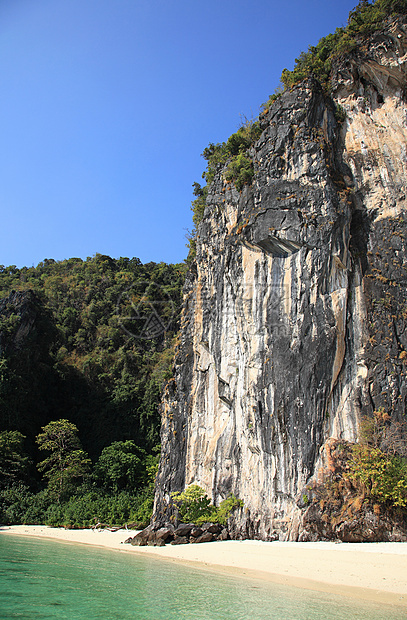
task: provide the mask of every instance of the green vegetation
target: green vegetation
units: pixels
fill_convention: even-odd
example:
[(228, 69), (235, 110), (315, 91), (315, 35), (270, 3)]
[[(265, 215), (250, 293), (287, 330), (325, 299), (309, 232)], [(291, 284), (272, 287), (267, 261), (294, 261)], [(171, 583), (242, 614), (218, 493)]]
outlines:
[(105, 490), (117, 493), (124, 491), (130, 491), (135, 488), (139, 488), (144, 486), (149, 483), (150, 469), (156, 465), (156, 458), (152, 455), (147, 454), (144, 450), (136, 445), (134, 441), (130, 440), (124, 441), (117, 441), (104, 448), (95, 466), (94, 473), (95, 477), (98, 482)]
[(25, 451), (24, 444), (25, 438), (19, 431), (5, 431), (0, 434), (0, 490), (4, 489), (19, 481), (25, 480), (28, 474), (30, 462), (29, 458)]
[(178, 513), (179, 519), (183, 522), (189, 522), (198, 524), (202, 522), (211, 521), (215, 515), (216, 511), (216, 507), (212, 505), (209, 498), (203, 489), (197, 485), (191, 485), (183, 493), (173, 493), (172, 496), (173, 503), (178, 507)]
[(113, 259), (99, 254), (84, 261), (75, 258), (59, 262), (47, 259), (34, 268), (0, 267), (0, 474), (0, 522), (91, 525), (93, 518), (108, 524), (130, 521), (148, 522), (152, 509), (154, 480), (158, 462), (160, 417), (159, 406), (162, 387), (171, 376), (176, 335), (178, 331), (182, 289), (186, 266), (149, 263), (144, 265), (136, 258)]
[(172, 494), (173, 503), (177, 506), (179, 519), (183, 522), (190, 522), (199, 525), (206, 522), (213, 522), (225, 525), (231, 512), (235, 509), (243, 506), (242, 500), (237, 499), (233, 494), (222, 502), (218, 508), (213, 505), (203, 489), (197, 485), (190, 485), (184, 492)]
[(348, 464), (349, 474), (351, 481), (362, 489), (363, 494), (375, 501), (388, 506), (406, 508), (407, 501), (407, 425), (394, 422), (391, 416), (381, 408), (373, 414), (372, 418), (363, 418), (361, 425), (361, 443), (353, 445)]
[(239, 193), (245, 185), (250, 185), (254, 176), (253, 163), (249, 155), (249, 150), (262, 133), (258, 121), (246, 120), (236, 133), (232, 134), (225, 143), (211, 143), (204, 149), (202, 156), (208, 162), (206, 171), (201, 175), (207, 184), (203, 187), (195, 181), (193, 185), (193, 193), (196, 199), (192, 201), (192, 205), (194, 228), (189, 237), (189, 261), (195, 257), (195, 240), (197, 228), (203, 217), (209, 187), (213, 180), (216, 172), (226, 165), (225, 180), (234, 183)]
[[(343, 28), (337, 28), (334, 33), (328, 35), (320, 40), (316, 46), (310, 46), (307, 52), (302, 52), (295, 61), (295, 65), (292, 71), (284, 69), (281, 77), (281, 81), (285, 88), (289, 88), (312, 75), (319, 80), (324, 87), (329, 90), (330, 75), (333, 62), (336, 58), (349, 53), (356, 49), (361, 43), (363, 38), (371, 34), (383, 26), (387, 18), (392, 15), (403, 14), (407, 13), (407, 0), (377, 0), (372, 4), (367, 0), (362, 0), (349, 14), (347, 26)], [(266, 109), (269, 104), (265, 104)]]
[(344, 122), (346, 118), (346, 112), (344, 108), (339, 104), (337, 104), (335, 111), (335, 115), (336, 121), (340, 124)]
[(227, 520), (230, 515), (232, 511), (238, 508), (242, 508), (244, 504), (243, 500), (237, 499), (233, 493), (230, 496), (221, 502), (217, 510), (216, 522), (217, 522), (223, 525), (226, 525)]
[(42, 462), (38, 463), (37, 467), (40, 472), (44, 472), (44, 476), (48, 479), (48, 489), (51, 497), (56, 498), (58, 502), (68, 495), (74, 484), (77, 479), (83, 479), (84, 475), (88, 472), (91, 461), (83, 450), (77, 435), (78, 431), (75, 425), (66, 420), (53, 421), (46, 425), (36, 439), (40, 449), (48, 452), (49, 454)]
[(381, 409), (374, 412), (373, 416), (362, 420), (360, 443), (353, 444), (331, 440), (326, 446), (327, 466), (323, 482), (310, 487), (310, 495), (303, 498), (304, 503), (311, 512), (311, 520), (308, 525), (313, 529), (315, 523), (325, 524), (329, 528), (331, 537), (339, 535), (341, 526), (347, 522), (360, 522), (361, 532), (365, 528), (363, 519), (373, 513), (378, 517), (405, 520), (407, 515), (407, 424), (394, 421), (388, 413)]
[(243, 152), (239, 152), (235, 157), (233, 157), (226, 171), (225, 178), (229, 181), (234, 181), (237, 190), (241, 191), (244, 185), (250, 185), (254, 175), (253, 163)]
[[(27, 436), (29, 444), (48, 421), (63, 418), (77, 425), (83, 448), (94, 462), (104, 447), (114, 441), (131, 439), (149, 452), (158, 444), (160, 419), (158, 407), (162, 386), (172, 375), (172, 357), (179, 324), (182, 290), (186, 266), (150, 263), (143, 266), (137, 258), (112, 259), (101, 254), (86, 260), (74, 259), (58, 262), (46, 260), (35, 268), (0, 267), (0, 325), (1, 343), (0, 366), (0, 429), (17, 430)], [(32, 323), (32, 327), (25, 335), (25, 326)], [(25, 293), (25, 297), (18, 301), (19, 293)], [(11, 291), (16, 291), (17, 295), (9, 297)]]
[(200, 222), (202, 218), (209, 184), (213, 181), (216, 172), (219, 168), (227, 164), (225, 179), (230, 182), (234, 182), (237, 190), (240, 192), (245, 184), (250, 184), (254, 175), (253, 164), (251, 160), (247, 156), (247, 152), (250, 147), (258, 136), (258, 123), (252, 123), (250, 133), (245, 132), (241, 129), (230, 137), (226, 143), (216, 144), (210, 143), (204, 151), (202, 155), (208, 162), (207, 170), (203, 173), (203, 178), (207, 181), (207, 185), (203, 189), (198, 183), (194, 183), (194, 195), (199, 196), (193, 203), (193, 218), (196, 225)]
[[(235, 182), (239, 192), (245, 183), (250, 183), (253, 176), (253, 167), (251, 161), (244, 157), (250, 148), (258, 138), (261, 132), (258, 121), (246, 121), (238, 130), (238, 131), (230, 136), (226, 142), (216, 144), (210, 143), (203, 151), (202, 155), (208, 163), (207, 170), (203, 173), (203, 177), (206, 181), (208, 186), (212, 183), (215, 173), (219, 167), (228, 163), (227, 180)], [(250, 163), (251, 171), (244, 180), (243, 177), (239, 178), (242, 168), (248, 169), (247, 160)]]
[(194, 181), (193, 188), (193, 193), (196, 198), (192, 203), (193, 221), (196, 228), (202, 219), (206, 204), (206, 200), (208, 192), (208, 184), (203, 187), (198, 183)]
[(40, 448), (48, 452), (49, 456), (37, 466), (48, 481), (45, 487), (35, 490), (26, 475), (28, 456), (23, 452), (22, 445), (25, 438), (19, 433), (6, 431), (0, 432), (0, 459), (1, 473), (12, 471), (14, 475), (2, 479), (0, 490), (0, 521), (7, 523), (44, 523), (55, 526), (76, 527), (89, 527), (99, 523), (110, 525), (132, 522), (139, 526), (147, 525), (151, 517), (153, 504), (154, 484), (158, 466), (158, 456), (146, 453), (136, 447), (133, 441), (115, 442), (105, 448), (92, 470), (91, 462), (81, 448), (76, 426), (66, 420), (56, 420), (46, 425), (36, 439)]
[(407, 460), (397, 456), (392, 456), (385, 453), (377, 448), (373, 448), (363, 445), (357, 444), (353, 446), (352, 457), (349, 462), (350, 477), (352, 481), (356, 482), (361, 484), (366, 495), (380, 503), (385, 503), (392, 507), (407, 507)]

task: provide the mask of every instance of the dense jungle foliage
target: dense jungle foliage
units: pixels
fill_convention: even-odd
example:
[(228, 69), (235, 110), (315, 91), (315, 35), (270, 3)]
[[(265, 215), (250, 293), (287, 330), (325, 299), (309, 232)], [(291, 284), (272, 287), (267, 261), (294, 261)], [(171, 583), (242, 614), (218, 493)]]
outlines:
[[(178, 330), (185, 265), (143, 264), (136, 258), (115, 259), (99, 254), (84, 261), (75, 258), (63, 261), (45, 260), (36, 267), (22, 268), (0, 266), (0, 466), (2, 477), (0, 492), (0, 520), (4, 522), (40, 522), (89, 525), (93, 518), (108, 523), (132, 520), (148, 522), (152, 501), (153, 482), (159, 454), (160, 396), (163, 385), (171, 376), (176, 334)], [(38, 439), (49, 424), (62, 420), (78, 429), (66, 476), (72, 483), (55, 495), (55, 478), (51, 474)]]

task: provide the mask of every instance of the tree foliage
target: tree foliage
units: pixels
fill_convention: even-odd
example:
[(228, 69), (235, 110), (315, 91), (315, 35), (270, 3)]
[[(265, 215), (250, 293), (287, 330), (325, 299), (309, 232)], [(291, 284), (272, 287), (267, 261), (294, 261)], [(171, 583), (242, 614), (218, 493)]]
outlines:
[(355, 444), (353, 448), (352, 457), (349, 462), (350, 476), (352, 480), (360, 483), (368, 495), (380, 503), (387, 503), (392, 506), (405, 508), (407, 505), (407, 460), (395, 455), (393, 456), (385, 453), (377, 448), (371, 448), (365, 445)]
[(51, 494), (59, 501), (67, 496), (74, 489), (74, 483), (83, 478), (90, 468), (91, 461), (83, 450), (78, 435), (78, 430), (75, 425), (61, 418), (46, 425), (36, 439), (40, 450), (50, 453), (42, 462), (38, 463), (37, 467), (48, 479), (48, 488)]
[(380, 503), (386, 503), (389, 507), (405, 508), (407, 504), (407, 424), (394, 421), (388, 412), (381, 408), (370, 417), (364, 417), (361, 422), (361, 443), (353, 445), (351, 456), (348, 463), (350, 478), (353, 482), (360, 484), (365, 494)]
[(138, 488), (147, 482), (143, 477), (145, 476), (144, 462), (146, 455), (144, 450), (137, 447), (134, 441), (130, 440), (113, 442), (111, 445), (104, 448), (95, 466), (94, 472), (96, 478), (104, 488), (113, 490), (116, 493), (122, 490), (129, 490)]
[(211, 143), (204, 149), (202, 156), (207, 162), (207, 167), (202, 176), (206, 183), (203, 187), (197, 182), (193, 182), (193, 193), (196, 197), (192, 202), (191, 208), (193, 212), (194, 229), (189, 236), (189, 253), (188, 260), (191, 261), (195, 256), (197, 227), (203, 219), (209, 187), (214, 179), (216, 172), (225, 167), (225, 180), (234, 184), (238, 192), (242, 191), (243, 187), (251, 184), (254, 176), (253, 162), (250, 156), (250, 149), (261, 134), (260, 126), (257, 120), (249, 120), (245, 119), (238, 131), (231, 135), (226, 142), (218, 143)]
[(24, 436), (17, 432), (4, 432), (0, 434), (0, 455), (1, 473), (7, 472), (0, 487), (0, 523), (43, 523), (54, 526), (77, 527), (90, 527), (98, 523), (113, 525), (132, 523), (137, 527), (145, 527), (152, 516), (155, 478), (158, 466), (157, 450), (148, 455), (131, 441), (116, 442), (105, 448), (94, 467), (80, 446), (76, 427), (66, 420), (59, 420), (49, 423), (37, 437), (40, 448), (49, 453), (47, 458), (37, 465), (44, 477), (45, 486), (39, 490), (31, 488), (25, 470), (28, 459), (23, 450)]
[(27, 477), (30, 464), (30, 460), (25, 450), (25, 438), (19, 431), (2, 431), (0, 434), (0, 489), (6, 488), (15, 483), (25, 480)]
[[(182, 287), (186, 269), (184, 264), (149, 263), (144, 265), (136, 258), (113, 258), (98, 254), (84, 261), (76, 258), (63, 261), (45, 260), (36, 267), (22, 268), (0, 266), (0, 432), (0, 465), (8, 475), (2, 476), (0, 492), (0, 518), (3, 522), (48, 523), (63, 525), (91, 525), (95, 519), (109, 524), (132, 520), (145, 525), (151, 516), (155, 475), (157, 470), (160, 419), (159, 406), (162, 387), (172, 375), (172, 363), (181, 306)], [(53, 433), (56, 425), (66, 431), (63, 445)], [(38, 466), (30, 469), (29, 458)]]
[[(160, 418), (158, 407), (162, 386), (171, 376), (175, 334), (178, 330), (185, 265), (169, 265), (162, 263), (143, 264), (136, 258), (112, 259), (102, 254), (85, 260), (73, 259), (59, 262), (47, 260), (32, 268), (0, 267), (0, 429), (18, 430), (29, 438), (29, 446), (42, 426), (58, 418), (66, 418), (77, 426), (85, 449), (95, 460), (110, 442), (131, 439), (148, 451), (158, 444)], [(146, 332), (146, 325), (150, 317), (150, 332)]]
[[(228, 173), (228, 181), (238, 181), (240, 170), (242, 166), (247, 167), (247, 163), (242, 160), (243, 155), (247, 160), (247, 155), (250, 148), (259, 137), (261, 132), (258, 121), (254, 121), (246, 120), (238, 130), (238, 131), (230, 136), (226, 142), (214, 144), (210, 143), (204, 150), (202, 155), (208, 163), (206, 171), (203, 173), (203, 177), (206, 181), (208, 186), (212, 183), (215, 173), (219, 166), (222, 166), (229, 162)], [(253, 175), (251, 175), (239, 184), (240, 190), (237, 186), (239, 192), (245, 184), (250, 184)], [(253, 166), (251, 160), (248, 160), (252, 170)], [(237, 163), (239, 158), (241, 163)]]
[(226, 499), (222, 501), (219, 507), (214, 506), (204, 490), (198, 485), (190, 485), (184, 492), (171, 494), (174, 505), (178, 508), (178, 517), (183, 522), (190, 522), (199, 525), (205, 522), (216, 522), (225, 525), (230, 513), (235, 509), (243, 506), (242, 500), (237, 499), (233, 494)]
[(201, 523), (199, 522), (211, 521), (215, 515), (216, 509), (211, 503), (211, 501), (203, 489), (197, 485), (190, 485), (184, 492), (171, 494), (173, 502), (178, 508), (178, 514), (179, 518), (182, 522)]

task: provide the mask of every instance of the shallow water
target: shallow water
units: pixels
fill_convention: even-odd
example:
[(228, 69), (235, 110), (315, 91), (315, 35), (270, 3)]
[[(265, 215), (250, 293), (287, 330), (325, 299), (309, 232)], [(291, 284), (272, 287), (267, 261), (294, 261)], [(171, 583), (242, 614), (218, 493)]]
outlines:
[(75, 620), (321, 620), (405, 620), (405, 609), (382, 605), (296, 588), (202, 571), (155, 558), (85, 546), (0, 534), (0, 619), (5, 620), (13, 618), (32, 620), (64, 619)]

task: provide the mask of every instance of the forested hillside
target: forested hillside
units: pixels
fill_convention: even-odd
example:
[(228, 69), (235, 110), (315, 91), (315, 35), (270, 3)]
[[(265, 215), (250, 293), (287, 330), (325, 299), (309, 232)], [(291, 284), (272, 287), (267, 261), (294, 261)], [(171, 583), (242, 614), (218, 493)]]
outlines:
[[(52, 497), (45, 504), (56, 501), (59, 506), (78, 492), (78, 485), (82, 485), (81, 493), (103, 488), (109, 497), (125, 491), (135, 496), (148, 484), (148, 472), (157, 460), (160, 420), (159, 403), (162, 386), (171, 375), (171, 367), (179, 318), (181, 294), (185, 265), (143, 264), (136, 258), (115, 259), (99, 254), (85, 261), (75, 258), (59, 262), (47, 260), (32, 268), (0, 267), (0, 459), (3, 521), (42, 520), (44, 508), (34, 510), (31, 516), (21, 509), (21, 498), (51, 487), (49, 476), (35, 466), (44, 459), (36, 438), (50, 421), (67, 420), (85, 456), (91, 458), (73, 488), (66, 490), (62, 497)], [(105, 465), (109, 460), (110, 479), (99, 465), (103, 449)], [(20, 510), (14, 511), (9, 507), (20, 503)], [(16, 462), (24, 462), (24, 467), (17, 467)], [(119, 468), (128, 473), (119, 476)], [(6, 475), (10, 467), (14, 475)]]

